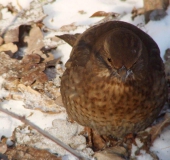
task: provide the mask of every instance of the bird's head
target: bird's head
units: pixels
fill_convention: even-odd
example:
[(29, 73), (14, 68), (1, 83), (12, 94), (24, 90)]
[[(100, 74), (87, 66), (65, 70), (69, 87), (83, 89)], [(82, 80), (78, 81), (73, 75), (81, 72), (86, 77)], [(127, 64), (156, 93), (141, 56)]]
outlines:
[(105, 37), (103, 47), (105, 54), (105, 60), (107, 64), (110, 68), (111, 73), (115, 76), (120, 80), (124, 82), (131, 79), (136, 79), (137, 76), (134, 75), (138, 75), (139, 79), (141, 74), (142, 75), (143, 68), (146, 66), (144, 66), (144, 62), (146, 59), (146, 55), (144, 59), (143, 52), (145, 55), (146, 50), (140, 38), (131, 31), (130, 30), (121, 28), (122, 29), (117, 29), (113, 30)]

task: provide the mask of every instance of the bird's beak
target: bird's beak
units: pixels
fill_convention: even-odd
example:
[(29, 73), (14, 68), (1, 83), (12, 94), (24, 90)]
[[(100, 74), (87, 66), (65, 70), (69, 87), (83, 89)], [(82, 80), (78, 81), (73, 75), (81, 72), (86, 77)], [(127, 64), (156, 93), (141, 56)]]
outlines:
[(127, 70), (125, 66), (123, 66), (117, 70), (118, 75), (119, 74), (122, 81), (125, 82), (126, 79), (128, 75), (127, 74)]

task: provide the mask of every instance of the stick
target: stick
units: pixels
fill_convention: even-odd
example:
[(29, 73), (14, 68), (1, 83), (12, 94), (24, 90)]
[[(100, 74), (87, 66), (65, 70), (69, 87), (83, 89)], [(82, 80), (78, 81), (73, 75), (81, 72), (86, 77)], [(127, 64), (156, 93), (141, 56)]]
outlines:
[(75, 150), (70, 147), (62, 142), (58, 139), (51, 135), (47, 132), (43, 130), (39, 127), (25, 118), (25, 116), (20, 116), (14, 113), (10, 112), (6, 109), (4, 109), (1, 107), (0, 106), (0, 111), (1, 111), (6, 114), (12, 117), (17, 119), (26, 124), (29, 125), (40, 133), (45, 137), (56, 143), (58, 145), (65, 149), (65, 150), (69, 152), (80, 160), (92, 160), (90, 159), (85, 157), (79, 153)]

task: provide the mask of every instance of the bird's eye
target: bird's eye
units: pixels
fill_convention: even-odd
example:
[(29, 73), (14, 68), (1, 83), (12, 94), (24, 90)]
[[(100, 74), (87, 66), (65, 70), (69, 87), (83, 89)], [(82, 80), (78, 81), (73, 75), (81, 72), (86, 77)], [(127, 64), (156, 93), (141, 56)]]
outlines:
[(136, 65), (138, 63), (136, 62), (132, 65)]
[(107, 62), (111, 62), (111, 58), (106, 59), (109, 61)]
[(133, 48), (132, 53), (137, 53), (137, 51), (138, 50), (134, 49)]

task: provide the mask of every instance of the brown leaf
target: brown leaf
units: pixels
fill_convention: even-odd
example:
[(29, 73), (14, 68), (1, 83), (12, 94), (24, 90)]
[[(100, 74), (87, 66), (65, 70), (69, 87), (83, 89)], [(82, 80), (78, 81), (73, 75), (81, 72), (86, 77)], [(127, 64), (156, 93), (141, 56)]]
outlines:
[(170, 113), (166, 113), (165, 115), (165, 119), (161, 122), (151, 128), (150, 132), (151, 136), (151, 142), (152, 144), (157, 137), (158, 137), (161, 132), (166, 126), (170, 125)]
[(105, 17), (111, 15), (113, 16), (117, 13), (112, 12), (98, 11), (94, 13), (89, 17), (93, 18), (91, 17)]
[(103, 149), (107, 146), (107, 142), (103, 139), (103, 137), (93, 130), (88, 127), (86, 127), (85, 126), (84, 131), (81, 132), (82, 135), (86, 135), (87, 139), (87, 145), (95, 151), (98, 151)]
[(61, 160), (61, 158), (56, 156), (45, 150), (35, 149), (35, 148), (23, 145), (17, 145), (16, 147), (8, 148), (7, 153), (6, 151), (6, 155), (7, 155), (9, 160), (17, 159), (18, 160), (24, 160), (22, 159), (26, 160), (35, 159), (39, 160), (37, 159), (46, 160)]
[(46, 67), (55, 67), (57, 63), (60, 63), (58, 62), (62, 59), (60, 58), (56, 59), (54, 59), (49, 61), (46, 63)]
[(0, 46), (0, 52), (11, 51), (9, 52), (15, 53), (18, 49), (18, 48), (15, 44), (11, 43), (6, 43), (8, 44), (4, 44)]
[(145, 11), (144, 8), (136, 8), (134, 7), (131, 13), (132, 13), (132, 17), (133, 21), (137, 16), (144, 14)]
[(94, 155), (95, 158), (97, 158), (97, 160), (123, 160), (127, 159), (127, 154), (128, 156), (126, 149), (123, 147), (119, 146), (115, 146), (115, 147), (108, 148), (102, 151), (96, 152)]
[(0, 143), (0, 153), (4, 154), (7, 150), (7, 145), (2, 143)]
[(7, 138), (3, 136), (1, 137), (0, 148), (0, 153), (3, 154), (7, 151), (7, 145), (6, 141), (7, 143)]
[(30, 30), (29, 36), (26, 36), (24, 40), (25, 43), (26, 41), (28, 45), (27, 50), (27, 54), (30, 54), (35, 53), (40, 50), (40, 49), (44, 47), (43, 38), (42, 32), (41, 31), (39, 27), (35, 26)]
[(20, 84), (17, 86), (19, 91), (22, 92), (23, 96), (24, 99), (23, 99), (26, 105), (25, 107), (28, 108), (32, 109), (36, 109), (40, 110), (44, 112), (53, 113), (58, 113), (65, 112), (65, 109), (64, 108), (57, 105), (54, 100), (48, 97), (44, 94), (37, 91), (33, 89), (29, 86), (26, 86), (22, 84)]
[(11, 29), (6, 32), (4, 36), (4, 39), (5, 43), (18, 42), (19, 40), (18, 36), (19, 38), (19, 28), (14, 28), (16, 29)]
[(92, 147), (94, 151), (96, 151), (104, 149), (106, 147), (106, 143), (102, 137), (97, 133), (94, 131), (92, 131), (92, 135), (93, 147)]
[(59, 31), (64, 32), (70, 32), (70, 30), (74, 30), (77, 29), (77, 25), (76, 27), (75, 23), (70, 23), (72, 24), (62, 26), (59, 30)]
[(5, 52), (1, 52), (0, 55), (0, 75), (1, 75), (5, 73), (7, 74), (10, 70), (11, 69), (13, 68), (13, 65), (17, 63), (17, 60), (13, 59), (10, 58), (9, 55), (5, 54)]
[(109, 21), (118, 20), (120, 20), (121, 16), (120, 14), (116, 13), (108, 12), (111, 13), (106, 16), (104, 16), (104, 18), (96, 23), (96, 25), (102, 23)]
[(30, 54), (32, 55), (27, 55), (23, 57), (22, 62), (22, 64), (26, 64), (31, 62), (32, 63), (37, 63), (35, 64), (39, 63), (41, 58), (40, 55), (34, 54)]
[(41, 90), (43, 89), (46, 82), (48, 82), (48, 78), (44, 71), (45, 71), (45, 63), (41, 62), (40, 61), (40, 56), (38, 55), (33, 54), (24, 56), (25, 57), (21, 60), (13, 59), (8, 56), (10, 55), (8, 55), (3, 52), (1, 52), (0, 55), (0, 75), (4, 74), (5, 72), (5, 77), (4, 77), (6, 80), (4, 84), (4, 87), (9, 90), (17, 91), (18, 89), (18, 85), (19, 83), (33, 87), (34, 89)]
[(148, 23), (148, 21), (152, 19), (153, 20), (157, 20), (163, 18), (166, 14), (166, 12), (165, 12), (167, 8), (169, 5), (169, 0), (144, 0), (144, 4), (145, 16), (145, 22)]
[(78, 13), (82, 14), (86, 14), (87, 13), (83, 10), (79, 10)]
[(61, 95), (57, 97), (56, 100), (56, 104), (60, 106), (63, 106), (64, 108), (64, 104), (63, 104)]

